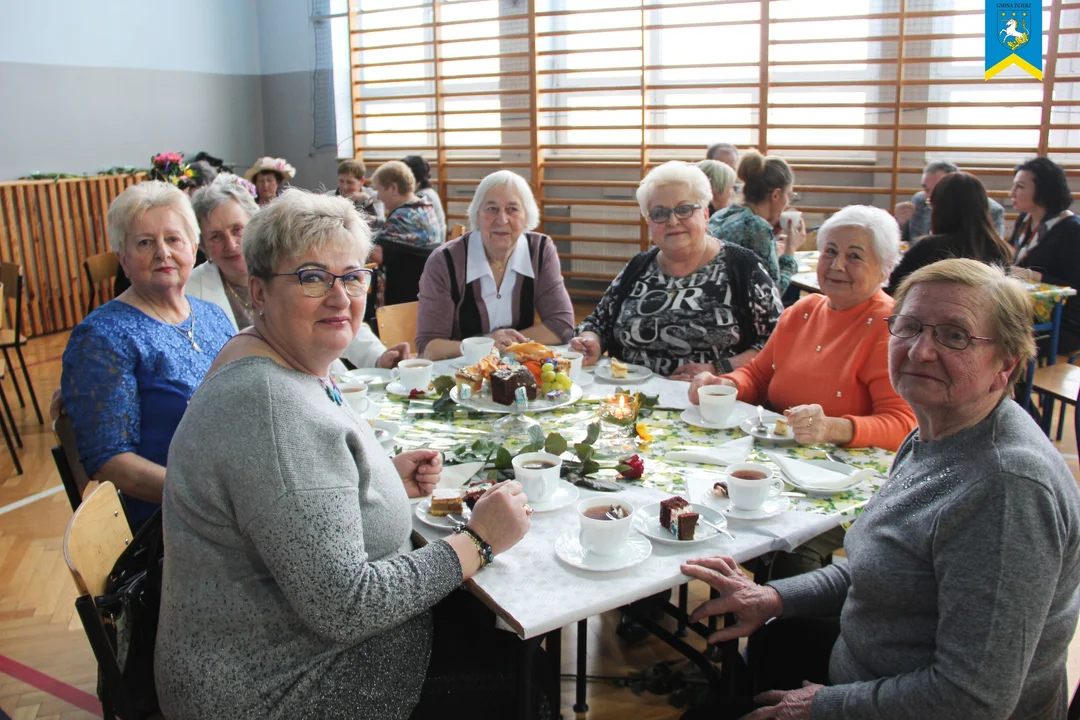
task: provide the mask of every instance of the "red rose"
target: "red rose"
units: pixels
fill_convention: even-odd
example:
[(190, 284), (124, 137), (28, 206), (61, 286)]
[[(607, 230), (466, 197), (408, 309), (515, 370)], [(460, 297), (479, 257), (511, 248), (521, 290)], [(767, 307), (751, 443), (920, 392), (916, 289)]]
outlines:
[(643, 459), (639, 455), (634, 455), (627, 458), (623, 459), (617, 469), (620, 471), (620, 477), (624, 479), (631, 480), (639, 479), (643, 476), (645, 468)]

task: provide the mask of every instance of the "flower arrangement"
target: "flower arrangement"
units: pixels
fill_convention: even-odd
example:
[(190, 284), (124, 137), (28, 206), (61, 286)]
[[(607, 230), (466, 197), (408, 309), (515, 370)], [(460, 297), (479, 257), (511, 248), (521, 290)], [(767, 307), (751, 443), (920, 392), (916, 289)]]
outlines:
[(251, 194), (253, 198), (257, 197), (257, 190), (255, 185), (247, 180), (232, 173), (227, 172), (223, 172), (218, 174), (214, 181), (216, 183), (227, 183), (239, 186)]
[(151, 157), (151, 168), (149, 174), (150, 179), (168, 182), (183, 190), (196, 185), (195, 173), (184, 161), (184, 153), (176, 152), (165, 152)]

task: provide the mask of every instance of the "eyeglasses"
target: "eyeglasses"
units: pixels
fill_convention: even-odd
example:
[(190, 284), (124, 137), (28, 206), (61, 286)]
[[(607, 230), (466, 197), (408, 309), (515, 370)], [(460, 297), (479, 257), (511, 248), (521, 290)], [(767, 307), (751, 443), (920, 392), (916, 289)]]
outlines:
[(658, 207), (652, 209), (648, 212), (648, 216), (651, 221), (657, 224), (666, 223), (673, 213), (677, 219), (688, 219), (698, 210), (704, 206), (697, 204), (684, 204), (674, 208)]
[(931, 325), (924, 323), (913, 317), (902, 315), (892, 315), (886, 319), (889, 331), (894, 336), (900, 338), (911, 338), (920, 335), (924, 328), (931, 328), (936, 342), (951, 349), (964, 350), (975, 340), (994, 342), (994, 338), (981, 337), (972, 335), (965, 329), (956, 325), (946, 324)]
[(347, 294), (351, 297), (358, 297), (366, 294), (370, 286), (373, 275), (373, 271), (369, 269), (358, 269), (341, 275), (337, 275), (326, 270), (314, 268), (307, 268), (289, 273), (277, 273), (272, 276), (281, 277), (296, 276), (305, 295), (312, 297), (323, 297), (331, 290), (336, 280), (340, 279)]

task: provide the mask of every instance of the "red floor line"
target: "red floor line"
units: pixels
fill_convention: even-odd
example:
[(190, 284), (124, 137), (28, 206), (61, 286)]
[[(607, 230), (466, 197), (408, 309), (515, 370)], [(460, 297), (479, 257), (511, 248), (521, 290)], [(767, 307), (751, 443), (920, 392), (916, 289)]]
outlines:
[(102, 713), (101, 705), (97, 697), (71, 685), (67, 684), (28, 666), (18, 662), (4, 655), (0, 655), (0, 672), (60, 699), (70, 704), (100, 717)]
[[(27, 363), (27, 368), (32, 367), (38, 365), (57, 361), (62, 359), (62, 355), (43, 359)], [(15, 361), (19, 360), (16, 356)]]

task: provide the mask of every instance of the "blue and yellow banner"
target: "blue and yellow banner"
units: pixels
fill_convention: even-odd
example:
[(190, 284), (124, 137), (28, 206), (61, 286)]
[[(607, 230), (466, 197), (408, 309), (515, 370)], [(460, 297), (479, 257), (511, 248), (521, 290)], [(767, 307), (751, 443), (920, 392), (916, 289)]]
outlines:
[(996, 0), (987, 0), (985, 15), (985, 80), (989, 80), (1009, 66), (1016, 65), (1042, 82), (1042, 0), (1034, 2), (1000, 2)]

